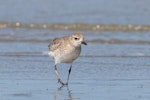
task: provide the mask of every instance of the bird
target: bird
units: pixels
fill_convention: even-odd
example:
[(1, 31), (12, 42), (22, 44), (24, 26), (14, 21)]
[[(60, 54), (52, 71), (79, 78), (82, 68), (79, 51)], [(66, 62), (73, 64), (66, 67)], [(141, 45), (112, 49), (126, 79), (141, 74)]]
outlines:
[[(50, 56), (54, 59), (54, 71), (57, 77), (58, 81), (58, 83), (62, 84), (63, 85), (68, 85), (69, 77), (71, 72), (72, 66), (73, 61), (74, 61), (79, 57), (81, 50), (81, 46), (82, 44), (86, 45), (88, 44), (84, 41), (84, 37), (82, 33), (76, 32), (77, 33), (72, 33), (71, 35), (60, 37), (53, 39), (49, 45), (48, 46), (49, 51), (48, 54)], [(67, 81), (65, 84), (60, 77), (59, 73), (58, 72), (57, 67), (56, 65), (60, 63), (65, 63), (70, 64), (70, 67), (68, 73)]]

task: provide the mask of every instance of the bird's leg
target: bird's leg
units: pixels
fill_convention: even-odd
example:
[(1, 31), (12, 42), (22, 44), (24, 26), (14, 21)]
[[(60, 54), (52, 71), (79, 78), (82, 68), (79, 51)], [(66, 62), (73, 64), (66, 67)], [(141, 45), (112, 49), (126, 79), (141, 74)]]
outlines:
[(58, 79), (58, 82), (62, 84), (63, 85), (65, 85), (62, 81), (57, 70), (57, 68), (55, 64), (54, 69), (55, 73)]
[(69, 77), (71, 72), (72, 64), (71, 65), (69, 69), (67, 81), (66, 85), (68, 85)]

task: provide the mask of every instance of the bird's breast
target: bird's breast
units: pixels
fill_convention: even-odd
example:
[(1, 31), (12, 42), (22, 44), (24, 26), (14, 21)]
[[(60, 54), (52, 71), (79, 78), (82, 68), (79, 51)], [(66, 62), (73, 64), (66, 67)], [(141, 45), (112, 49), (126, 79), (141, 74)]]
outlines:
[(71, 63), (76, 59), (78, 59), (76, 58), (80, 55), (81, 49), (81, 47), (77, 48), (73, 48), (69, 50), (67, 50), (67, 49), (63, 51), (64, 52), (58, 55), (58, 53), (56, 57), (55, 55), (55, 58), (56, 62), (61, 63)]

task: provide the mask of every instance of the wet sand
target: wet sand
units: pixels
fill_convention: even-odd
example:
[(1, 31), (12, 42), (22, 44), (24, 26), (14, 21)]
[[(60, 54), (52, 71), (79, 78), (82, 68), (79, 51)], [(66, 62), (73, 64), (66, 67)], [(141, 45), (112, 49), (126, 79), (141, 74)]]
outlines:
[(68, 86), (70, 87), (59, 87), (54, 81), (56, 80), (2, 80), (4, 81), (0, 83), (1, 85), (1, 100), (22, 100), (31, 99), (44, 100), (42, 99), (49, 100), (67, 100), (65, 99), (74, 100), (80, 100), (85, 99), (90, 100), (94, 99), (95, 100), (101, 99), (106, 100), (116, 100), (114, 99), (121, 100), (119, 99), (123, 100), (130, 99), (135, 100), (139, 99), (144, 100), (148, 100), (150, 96), (149, 95), (149, 89), (148, 91), (149, 85), (150, 80), (77, 80), (71, 81), (71, 85)]
[[(46, 0), (42, 1), (30, 0), (10, 0), (12, 1), (5, 0), (1, 0), (0, 3), (0, 56), (0, 100), (149, 100), (150, 96), (150, 45), (150, 24), (149, 20), (150, 16), (150, 9), (148, 0), (125, 0), (115, 0), (111, 1), (103, 0), (89, 0), (86, 2), (79, 0), (72, 1), (68, 0), (63, 0), (59, 1), (55, 0)], [(53, 38), (71, 34), (74, 32), (80, 32), (85, 35), (85, 39), (88, 43), (88, 45), (83, 47), (81, 55), (74, 63), (68, 87), (62, 87), (58, 84), (53, 68), (54, 64), (53, 59), (47, 56), (48, 49), (47, 47), (49, 43)], [(68, 72), (69, 66), (65, 64), (59, 64), (58, 69), (64, 81), (66, 80)]]
[[(121, 43), (113, 42), (115, 43), (103, 42), (92, 42), (92, 40), (97, 39), (104, 39), (108, 41), (112, 39), (112, 36), (118, 36), (131, 34), (132, 38), (135, 36), (138, 40), (142, 40), (140, 37), (140, 33), (119, 32), (115, 33), (119, 35), (111, 35), (115, 32), (104, 33), (106, 34), (95, 32), (87, 32), (82, 31), (85, 35), (85, 39), (89, 41), (87, 46), (83, 46), (83, 49), (80, 57), (74, 62), (69, 84), (69, 86), (60, 88), (61, 86), (57, 82), (57, 80), (53, 70), (53, 61), (47, 54), (48, 48), (47, 50), (48, 41), (42, 42), (1, 42), (0, 46), (3, 47), (0, 51), (0, 64), (1, 62), (0, 71), (0, 96), (1, 100), (24, 100), (28, 99), (45, 100), (67, 100), (65, 99), (74, 100), (89, 100), (93, 99), (96, 100), (100, 99), (107, 100), (128, 100), (136, 100), (138, 99), (143, 100), (147, 100), (150, 98), (150, 94), (149, 90), (150, 86), (150, 72), (149, 68), (150, 64), (149, 60), (150, 58), (149, 44), (136, 43), (137, 40), (133, 39), (134, 43)], [(50, 39), (57, 36), (62, 36), (61, 32), (67, 35), (70, 34), (70, 31), (54, 31), (56, 32), (50, 31), (50, 33), (37, 39)], [(66, 80), (69, 66), (65, 64), (58, 65), (58, 69), (63, 79)], [(36, 30), (29, 30), (28, 35), (19, 34), (22, 29), (18, 29), (18, 37), (23, 36), (22, 40), (30, 38), (29, 37), (30, 32), (35, 33), (38, 31)], [(145, 40), (149, 33), (142, 33)], [(35, 38), (38, 36), (32, 34), (31, 38)], [(6, 36), (17, 41), (17, 38)], [(44, 34), (46, 30), (38, 30)], [(121, 39), (126, 40), (127, 36)]]

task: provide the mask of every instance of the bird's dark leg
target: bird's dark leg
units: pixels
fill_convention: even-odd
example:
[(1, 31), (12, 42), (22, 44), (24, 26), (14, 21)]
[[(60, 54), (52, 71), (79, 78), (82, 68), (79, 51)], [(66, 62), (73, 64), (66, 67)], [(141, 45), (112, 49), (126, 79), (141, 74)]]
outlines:
[(58, 79), (58, 82), (62, 84), (63, 85), (65, 85), (62, 81), (57, 70), (57, 68), (55, 64), (54, 69), (55, 73)]
[(66, 85), (68, 85), (69, 77), (71, 72), (72, 64), (71, 65), (69, 69), (67, 81)]

